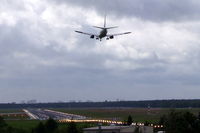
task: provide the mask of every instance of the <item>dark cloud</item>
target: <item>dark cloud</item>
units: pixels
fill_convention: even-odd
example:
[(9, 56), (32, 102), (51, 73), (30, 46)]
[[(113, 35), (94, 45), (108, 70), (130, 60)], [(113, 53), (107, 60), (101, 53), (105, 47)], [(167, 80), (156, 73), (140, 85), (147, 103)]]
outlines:
[(94, 9), (98, 11), (99, 14), (104, 15), (104, 12), (109, 12), (106, 14), (110, 15), (114, 15), (114, 16), (119, 18), (124, 17), (134, 17), (145, 20), (154, 21), (184, 21), (199, 20), (200, 18), (199, 11), (200, 13), (200, 2), (197, 0), (189, 0), (191, 1), (186, 0), (182, 0), (181, 2), (178, 0), (167, 0), (163, 1), (157, 0), (113, 0), (106, 1), (102, 0), (86, 0), (82, 1), (78, 0), (74, 1), (75, 0), (51, 0), (54, 2), (62, 4), (69, 4), (78, 6), (82, 8), (90, 9)]

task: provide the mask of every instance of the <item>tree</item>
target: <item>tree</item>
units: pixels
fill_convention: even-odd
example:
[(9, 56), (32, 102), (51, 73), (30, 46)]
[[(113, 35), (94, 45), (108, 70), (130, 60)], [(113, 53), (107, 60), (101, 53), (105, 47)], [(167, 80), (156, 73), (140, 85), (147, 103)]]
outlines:
[(35, 133), (45, 133), (45, 127), (43, 123), (41, 122), (40, 122), (35, 129)]
[(131, 125), (133, 123), (133, 119), (132, 119), (131, 115), (129, 115), (127, 121), (127, 125)]
[(78, 130), (75, 123), (74, 122), (70, 122), (68, 125), (67, 129), (67, 133), (78, 133)]
[(145, 121), (144, 126), (149, 126), (151, 124), (147, 121)]
[(197, 118), (195, 115), (189, 112), (181, 112), (171, 111), (168, 115), (161, 117), (160, 123), (164, 125), (166, 132), (167, 133), (199, 133)]
[(0, 128), (7, 126), (6, 122), (4, 121), (3, 117), (0, 117)]
[(58, 125), (56, 121), (51, 118), (50, 118), (46, 121), (45, 125), (45, 129), (47, 133), (51, 133), (55, 132), (58, 127)]
[(6, 132), (6, 128), (7, 124), (6, 123), (2, 117), (0, 117), (0, 133), (2, 133)]
[(168, 116), (164, 115), (160, 117), (159, 123), (160, 125), (164, 125), (167, 119), (167, 117)]

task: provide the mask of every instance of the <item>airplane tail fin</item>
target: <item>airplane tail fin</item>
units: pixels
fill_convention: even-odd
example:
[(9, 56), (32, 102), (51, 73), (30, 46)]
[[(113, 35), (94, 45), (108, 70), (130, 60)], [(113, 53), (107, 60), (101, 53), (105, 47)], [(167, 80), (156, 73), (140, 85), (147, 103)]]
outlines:
[(110, 27), (106, 27), (106, 16), (105, 14), (104, 21), (104, 27), (94, 26), (93, 27), (101, 29), (109, 29), (118, 28), (118, 26)]
[(104, 28), (106, 28), (106, 14), (104, 17)]

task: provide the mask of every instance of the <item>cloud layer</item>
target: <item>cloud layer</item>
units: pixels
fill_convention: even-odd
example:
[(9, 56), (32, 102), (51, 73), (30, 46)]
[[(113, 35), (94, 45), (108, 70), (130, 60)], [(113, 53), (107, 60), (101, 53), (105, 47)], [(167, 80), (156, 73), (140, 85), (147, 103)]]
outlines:
[(182, 0), (181, 2), (178, 0), (167, 0), (163, 1), (157, 0), (152, 0), (148, 1), (144, 0), (123, 0), (125, 1), (117, 0), (108, 0), (110, 1), (102, 0), (103, 1), (97, 0), (99, 1), (93, 0), (87, 0), (83, 1), (77, 0), (79, 1), (67, 0), (51, 0), (54, 2), (60, 4), (69, 4), (81, 7), (97, 10), (99, 14), (104, 14), (105, 10), (106, 11), (115, 16), (122, 17), (120, 16), (129, 17), (137, 17), (138, 19), (154, 21), (183, 21), (183, 20), (187, 21), (192, 19), (199, 20), (199, 14), (200, 8), (199, 10), (200, 2), (196, 0), (187, 1), (189, 0)]
[[(110, 0), (106, 2), (98, 0), (73, 1), (69, 0), (54, 0), (48, 1), (32, 0), (28, 1), (24, 0), (9, 0), (11, 1), (3, 0), (0, 3), (0, 92), (0, 102), (6, 102), (36, 99), (40, 101), (97, 100), (112, 100), (121, 99), (128, 100), (151, 99), (182, 98), (199, 98), (199, 83), (200, 75), (199, 71), (200, 65), (199, 59), (200, 55), (200, 48), (199, 33), (200, 26), (199, 17), (200, 3), (196, 0), (187, 1), (169, 0), (162, 1), (156, 0), (147, 1), (145, 0)], [(128, 31), (134, 32), (130, 35), (117, 37), (113, 40), (100, 42), (91, 39), (87, 36), (76, 34), (73, 30), (82, 30), (88, 32), (98, 33), (99, 31), (90, 27), (93, 25), (103, 26), (103, 16), (106, 9), (108, 17), (108, 26), (120, 25), (119, 29), (115, 29), (109, 32), (114, 33)]]

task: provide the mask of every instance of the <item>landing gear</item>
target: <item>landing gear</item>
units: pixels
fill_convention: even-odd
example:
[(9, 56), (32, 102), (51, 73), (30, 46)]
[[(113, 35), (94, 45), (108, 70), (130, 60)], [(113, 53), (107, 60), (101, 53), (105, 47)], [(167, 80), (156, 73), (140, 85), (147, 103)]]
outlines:
[(97, 36), (96, 40), (102, 41), (102, 38), (98, 38)]

